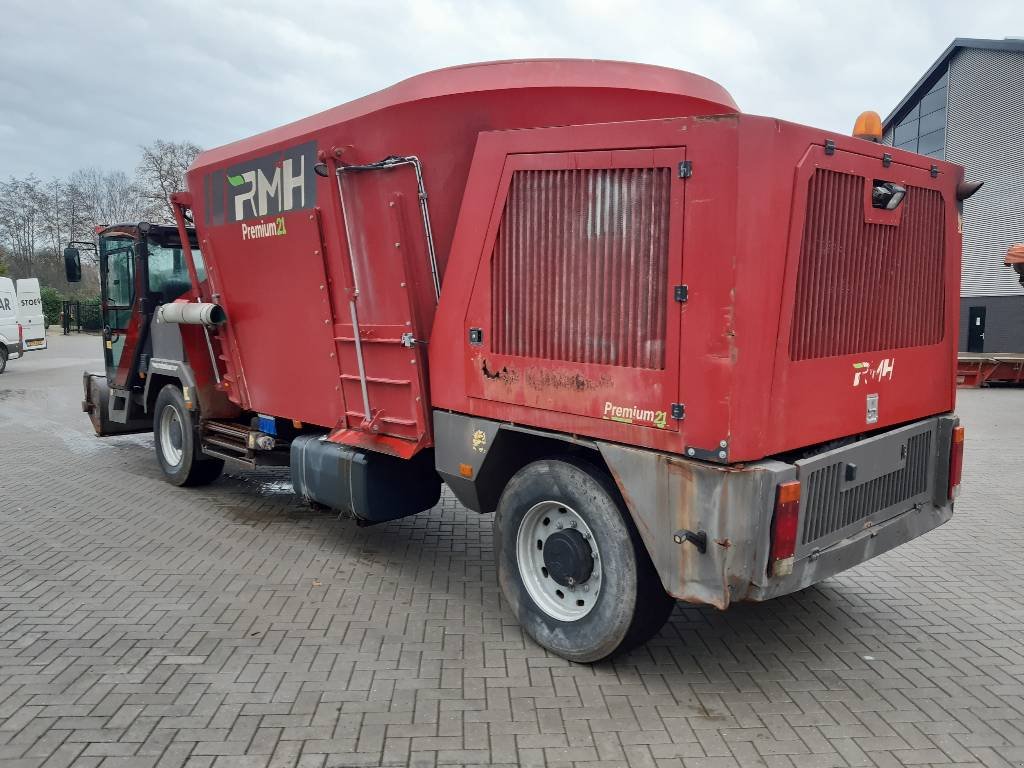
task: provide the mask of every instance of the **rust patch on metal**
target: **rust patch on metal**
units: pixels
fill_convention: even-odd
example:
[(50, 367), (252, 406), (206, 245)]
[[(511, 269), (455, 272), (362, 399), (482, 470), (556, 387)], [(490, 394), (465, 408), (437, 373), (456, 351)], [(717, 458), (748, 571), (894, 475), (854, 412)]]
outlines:
[(734, 113), (725, 113), (727, 114), (704, 115), (696, 115), (690, 118), (695, 122), (709, 122), (713, 123), (738, 120), (738, 115)]
[(727, 538), (717, 539), (716, 538), (715, 543), (719, 546), (727, 549), (733, 547), (731, 540)]
[(508, 385), (515, 383), (518, 379), (518, 373), (514, 370), (509, 370), (507, 366), (503, 366), (500, 370), (491, 372), (485, 359), (481, 365), (481, 372), (486, 379), (494, 381), (501, 381)]
[(590, 379), (578, 373), (568, 373), (553, 371), (546, 369), (528, 369), (525, 375), (527, 385), (536, 390), (565, 390), (581, 392), (611, 388), (613, 384), (609, 375), (603, 375), (597, 380)]

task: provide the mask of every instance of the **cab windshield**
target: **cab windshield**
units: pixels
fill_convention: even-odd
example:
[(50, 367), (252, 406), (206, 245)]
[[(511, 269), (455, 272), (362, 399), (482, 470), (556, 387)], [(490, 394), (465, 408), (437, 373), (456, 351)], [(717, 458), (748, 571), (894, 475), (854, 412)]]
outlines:
[[(177, 232), (169, 232), (147, 238), (148, 289), (150, 293), (158, 294), (163, 302), (172, 301), (188, 291), (191, 285), (186, 261)], [(198, 244), (193, 241), (190, 246), (200, 283), (206, 278), (205, 266)]]

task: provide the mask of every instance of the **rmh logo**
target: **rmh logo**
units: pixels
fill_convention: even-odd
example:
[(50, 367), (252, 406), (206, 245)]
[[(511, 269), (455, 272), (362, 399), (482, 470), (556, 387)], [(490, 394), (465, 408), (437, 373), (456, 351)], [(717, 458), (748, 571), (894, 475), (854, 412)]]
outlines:
[(226, 177), (233, 190), (234, 200), (234, 217), (236, 221), (288, 211), (305, 206), (305, 155), (300, 155), (294, 158), (286, 158), (273, 166), (273, 171), (269, 178), (261, 167)]
[(203, 180), (207, 224), (217, 226), (228, 223), (257, 220), (269, 217), (273, 219), (289, 212), (316, 207), (317, 177), (313, 171), (317, 155), (316, 142), (309, 142), (280, 149), (226, 168), (211, 171)]

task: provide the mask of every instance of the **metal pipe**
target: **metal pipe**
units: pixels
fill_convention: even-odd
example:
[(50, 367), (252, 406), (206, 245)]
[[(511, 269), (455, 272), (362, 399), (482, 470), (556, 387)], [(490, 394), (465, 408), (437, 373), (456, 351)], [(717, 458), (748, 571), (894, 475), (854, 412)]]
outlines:
[(355, 298), (350, 301), (350, 308), (353, 327), (353, 332), (361, 390), (364, 407), (364, 421), (368, 423), (371, 419), (371, 414), (368, 393), (367, 379), (365, 371), (361, 345), (360, 333)]
[(353, 291), (350, 301), (350, 310), (359, 377), (364, 409), (364, 422), (369, 422), (371, 418), (371, 412), (368, 391), (368, 386), (361, 344), (360, 332), (356, 302), (359, 295), (358, 273), (354, 253), (354, 249), (345, 202), (341, 173), (341, 168), (337, 173), (338, 187), (347, 247), (353, 283)]
[(212, 303), (171, 302), (161, 305), (157, 311), (158, 320), (165, 323), (195, 325), (200, 325), (208, 327), (214, 327), (227, 321), (226, 314), (220, 305)]
[(221, 383), (221, 377), (219, 372), (219, 368), (213, 348), (208, 326), (202, 325), (211, 362), (212, 368), (217, 385)]

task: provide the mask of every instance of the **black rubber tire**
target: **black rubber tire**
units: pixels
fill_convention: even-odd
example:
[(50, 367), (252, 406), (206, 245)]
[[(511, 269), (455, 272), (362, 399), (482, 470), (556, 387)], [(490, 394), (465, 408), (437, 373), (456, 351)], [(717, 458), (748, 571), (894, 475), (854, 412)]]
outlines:
[[(643, 644), (660, 630), (676, 602), (664, 590), (613, 483), (606, 473), (588, 462), (572, 457), (559, 457), (533, 462), (516, 473), (503, 491), (494, 519), (494, 543), (499, 582), (504, 595), (524, 629), (536, 642), (559, 656), (575, 662), (594, 662)], [(565, 622), (552, 617), (536, 604), (523, 583), (517, 559), (517, 535), (524, 516), (534, 505), (544, 501), (563, 502), (583, 518), (593, 533), (603, 574), (600, 594), (592, 610), (579, 620)]]
[[(181, 391), (176, 385), (168, 384), (163, 387), (157, 397), (153, 413), (154, 422), (153, 429), (155, 450), (160, 467), (166, 479), (174, 485), (191, 487), (205, 485), (214, 481), (221, 475), (224, 465), (223, 460), (204, 457), (200, 458), (201, 454), (195, 440), (196, 433), (191, 412), (187, 408)], [(174, 408), (177, 412), (178, 419), (182, 429), (181, 441), (182, 455), (181, 461), (176, 465), (170, 464), (161, 451), (161, 416), (166, 408)]]
[(0, 345), (0, 374), (4, 373), (7, 365), (9, 354), (5, 346)]

